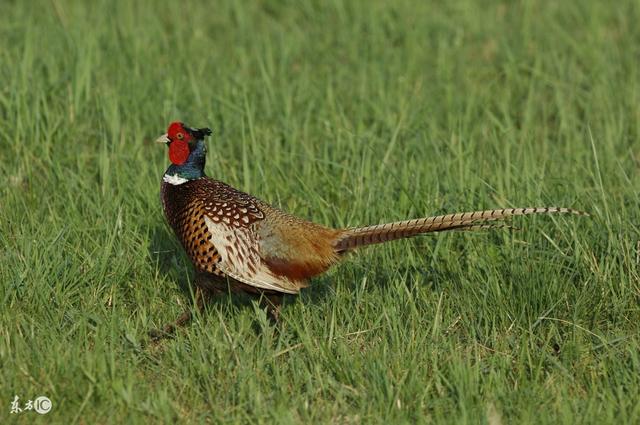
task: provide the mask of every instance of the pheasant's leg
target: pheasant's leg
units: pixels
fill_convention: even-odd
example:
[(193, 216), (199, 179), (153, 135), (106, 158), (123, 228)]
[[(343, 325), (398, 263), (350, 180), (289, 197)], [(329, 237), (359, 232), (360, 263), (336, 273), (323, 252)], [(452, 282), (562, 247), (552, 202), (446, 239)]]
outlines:
[[(156, 329), (149, 330), (149, 335), (152, 339), (157, 340), (169, 337), (173, 335), (178, 327), (184, 326), (190, 322), (193, 316), (193, 312), (191, 308), (188, 308), (175, 322), (165, 325), (162, 330)], [(203, 310), (204, 306), (210, 297), (209, 293), (206, 289), (202, 289), (200, 286), (196, 286), (195, 302), (197, 310), (201, 312)]]
[(267, 314), (271, 321), (278, 324), (283, 298), (283, 294), (262, 294), (260, 301), (261, 306), (265, 307), (267, 311)]

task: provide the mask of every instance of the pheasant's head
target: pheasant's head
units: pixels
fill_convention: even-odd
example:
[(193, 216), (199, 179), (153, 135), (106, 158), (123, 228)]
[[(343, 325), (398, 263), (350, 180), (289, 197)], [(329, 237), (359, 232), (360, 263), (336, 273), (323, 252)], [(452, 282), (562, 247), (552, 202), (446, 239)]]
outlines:
[(204, 138), (212, 133), (209, 128), (203, 128), (197, 129), (189, 127), (180, 122), (174, 122), (169, 125), (166, 133), (159, 137), (156, 142), (163, 143), (168, 146), (169, 158), (172, 164), (164, 175), (174, 174), (184, 179), (190, 179), (202, 177), (204, 173), (206, 146), (204, 142)]

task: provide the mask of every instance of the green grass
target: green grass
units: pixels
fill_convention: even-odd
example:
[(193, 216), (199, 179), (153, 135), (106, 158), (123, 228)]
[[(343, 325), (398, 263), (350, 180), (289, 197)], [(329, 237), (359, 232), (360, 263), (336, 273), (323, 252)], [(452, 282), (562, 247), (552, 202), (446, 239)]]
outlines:
[[(397, 1), (161, 2), (6, 1), (0, 7), (0, 423), (348, 423), (640, 423), (640, 25), (640, 7), (636, 1)], [(588, 210), (592, 218), (557, 216), (518, 219), (521, 230), (442, 234), (366, 249), (318, 280), (301, 297), (288, 299), (280, 330), (275, 330), (254, 302), (222, 298), (175, 338), (154, 347), (145, 346), (146, 331), (176, 318), (193, 299), (188, 288), (193, 269), (161, 216), (159, 181), (168, 163), (166, 150), (151, 142), (175, 119), (213, 128), (207, 173), (303, 217), (338, 227), (494, 207), (556, 205)], [(25, 400), (46, 394), (55, 403), (51, 414), (9, 414), (14, 394)]]

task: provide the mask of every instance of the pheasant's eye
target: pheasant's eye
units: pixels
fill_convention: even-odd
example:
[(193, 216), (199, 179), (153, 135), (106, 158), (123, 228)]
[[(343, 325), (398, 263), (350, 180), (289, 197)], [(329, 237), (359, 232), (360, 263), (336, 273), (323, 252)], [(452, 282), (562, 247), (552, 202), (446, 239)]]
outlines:
[(183, 140), (184, 138), (184, 134), (182, 132), (178, 132), (176, 136), (179, 140)]

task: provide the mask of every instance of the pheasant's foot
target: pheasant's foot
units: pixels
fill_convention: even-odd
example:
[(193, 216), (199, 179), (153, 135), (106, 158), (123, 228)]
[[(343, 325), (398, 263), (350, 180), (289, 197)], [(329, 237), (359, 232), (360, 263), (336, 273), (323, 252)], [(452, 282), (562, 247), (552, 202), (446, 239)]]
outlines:
[(283, 295), (279, 294), (263, 294), (260, 300), (260, 304), (265, 308), (270, 321), (276, 324), (279, 322), (280, 315), (283, 299)]
[[(175, 322), (167, 324), (161, 329), (153, 329), (148, 332), (149, 337), (154, 341), (158, 341), (165, 338), (169, 338), (174, 335), (177, 328), (182, 327), (189, 323), (193, 317), (193, 312), (192, 308), (188, 308), (185, 312), (181, 314)], [(208, 298), (208, 294), (200, 287), (196, 287), (195, 300), (196, 308), (200, 313), (203, 309)]]

